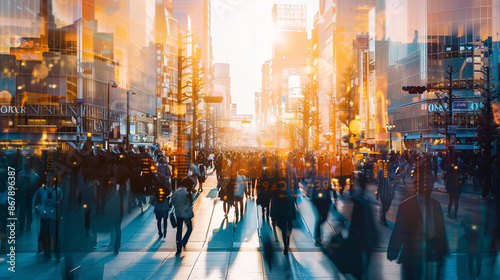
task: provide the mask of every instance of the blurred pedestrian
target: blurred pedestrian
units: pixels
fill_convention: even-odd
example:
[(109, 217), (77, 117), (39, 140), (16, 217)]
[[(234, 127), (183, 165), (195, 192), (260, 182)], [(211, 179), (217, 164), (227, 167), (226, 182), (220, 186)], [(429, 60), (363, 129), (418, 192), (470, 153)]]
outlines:
[(159, 238), (165, 238), (167, 233), (167, 228), (168, 222), (167, 224), (168, 215), (170, 208), (170, 202), (168, 197), (171, 193), (170, 187), (166, 182), (166, 178), (165, 174), (158, 175), (158, 179), (155, 184), (155, 192), (154, 211), (157, 222), (157, 226)]
[(40, 177), (33, 169), (33, 157), (31, 156), (24, 159), (23, 170), (19, 172), (18, 177), (16, 181), (17, 190), (16, 195), (16, 208), (19, 209), (18, 218), (19, 232), (21, 233), (25, 230), (25, 226), (28, 233), (31, 229), (32, 219), (32, 199), (34, 191), (37, 189)]
[(195, 191), (196, 187), (198, 184), (198, 179), (200, 175), (197, 164), (193, 163), (190, 166), (188, 176), (193, 182), (194, 183), (192, 189), (193, 193)]
[(206, 168), (204, 164), (203, 163), (199, 163), (198, 166), (198, 170), (199, 174), (198, 181), (199, 184), (198, 191), (200, 194), (203, 190), (203, 185), (206, 180), (207, 176), (206, 172)]
[[(414, 180), (419, 193), (412, 196), (401, 203), (398, 209), (395, 225), (389, 241), (387, 256), (388, 260), (396, 260), (403, 265), (403, 279), (439, 279), (443, 260), (448, 251), (448, 246), (444, 224), (444, 220), (441, 205), (437, 200), (430, 197), (434, 187), (434, 177), (432, 172), (430, 159), (426, 158), (419, 168)], [(435, 274), (433, 269), (429, 269), (429, 264), (435, 265), (436, 270)]]
[(241, 169), (238, 173), (236, 181), (236, 183), (234, 186), (234, 195), (235, 211), (237, 220), (242, 218), (244, 213), (243, 212), (244, 208), (243, 201), (247, 187), (247, 180), (245, 176), (246, 172), (245, 170)]
[(383, 168), (378, 171), (378, 187), (376, 197), (376, 199), (381, 201), (380, 216), (380, 220), (383, 226), (388, 226), (386, 215), (390, 207), (395, 196), (395, 175), (392, 168), (392, 164), (391, 164), (386, 161), (383, 164)]
[(261, 160), (262, 171), (262, 175), (259, 179), (257, 185), (257, 199), (256, 203), (261, 206), (262, 220), (266, 217), (269, 219), (270, 215), (270, 208), (271, 192), (270, 188), (274, 183), (275, 179), (275, 175), (274, 168), (269, 159), (264, 155)]
[[(177, 254), (181, 253), (182, 247), (186, 248), (185, 247), (188, 241), (191, 234), (193, 228), (191, 219), (194, 217), (193, 208), (193, 201), (192, 194), (188, 190), (192, 189), (194, 185), (193, 181), (190, 178), (186, 177), (182, 180), (180, 188), (174, 191), (171, 198), (171, 202), (174, 208), (175, 214), (177, 218), (177, 227), (176, 240)], [(182, 236), (183, 228), (183, 224), (186, 224), (187, 230), (184, 236)]]
[(276, 224), (280, 229), (282, 233), (283, 247), (283, 254), (287, 255), (289, 250), (289, 246), (292, 229), (292, 222), (295, 218), (295, 211), (293, 193), (293, 178), (294, 174), (290, 164), (287, 160), (283, 159), (278, 164), (278, 178), (275, 189), (271, 188), (271, 218), (276, 221)]
[(434, 155), (432, 163), (433, 163), (433, 167), (434, 177), (436, 181), (438, 177), (438, 167), (439, 169), (438, 156), (436, 155)]
[[(448, 212), (447, 217), (449, 218), (456, 219), (459, 205), (459, 200), (461, 192), (461, 186), (458, 167), (456, 164), (447, 165), (447, 169), (443, 177), (446, 183), (446, 189), (449, 195)], [(451, 209), (453, 204), (455, 204), (455, 208), (454, 215), (451, 214)]]
[[(459, 250), (467, 255), (467, 263), (469, 275), (470, 279), (477, 279), (481, 274), (482, 267), (482, 263), (483, 241), (479, 233), (478, 225), (471, 225), (465, 221), (462, 221), (460, 226), (464, 228), (464, 234), (460, 237), (458, 246)], [(463, 264), (457, 264), (460, 265), (465, 265)]]
[(330, 172), (329, 167), (324, 156), (320, 155), (317, 162), (313, 178), (314, 182), (312, 186), (312, 201), (315, 206), (317, 210), (317, 215), (314, 232), (315, 240), (318, 245), (322, 245), (321, 234), (321, 225), (326, 221), (330, 207), (332, 203), (330, 192), (331, 190), (331, 179), (329, 176)]
[(46, 257), (50, 257), (52, 252), (59, 253), (58, 226), (60, 215), (60, 206), (63, 199), (63, 194), (61, 189), (56, 186), (56, 178), (54, 174), (48, 174), (46, 184), (38, 189), (34, 194), (32, 203), (34, 208), (37, 210), (40, 215), (40, 231), (38, 239), (38, 253), (43, 250)]

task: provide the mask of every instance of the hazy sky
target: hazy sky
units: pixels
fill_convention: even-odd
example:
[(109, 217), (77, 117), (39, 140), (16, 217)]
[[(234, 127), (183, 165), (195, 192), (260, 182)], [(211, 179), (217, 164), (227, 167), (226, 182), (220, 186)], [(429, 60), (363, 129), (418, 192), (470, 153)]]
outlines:
[(261, 90), (261, 67), (266, 60), (271, 58), (272, 38), (272, 8), (274, 3), (307, 4), (308, 29), (309, 34), (312, 27), (313, 17), (318, 10), (319, 0), (212, 0), (212, 30), (214, 62), (229, 63), (230, 67), (232, 103), (237, 103), (238, 114), (254, 114), (254, 93)]

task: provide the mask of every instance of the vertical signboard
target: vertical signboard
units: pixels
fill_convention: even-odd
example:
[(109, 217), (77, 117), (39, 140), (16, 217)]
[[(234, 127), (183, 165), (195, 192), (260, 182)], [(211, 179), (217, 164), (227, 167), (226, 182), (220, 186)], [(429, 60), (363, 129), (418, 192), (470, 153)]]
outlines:
[(53, 150), (43, 150), (42, 153), (42, 166), (45, 173), (54, 173), (55, 171), (55, 163), (57, 152)]

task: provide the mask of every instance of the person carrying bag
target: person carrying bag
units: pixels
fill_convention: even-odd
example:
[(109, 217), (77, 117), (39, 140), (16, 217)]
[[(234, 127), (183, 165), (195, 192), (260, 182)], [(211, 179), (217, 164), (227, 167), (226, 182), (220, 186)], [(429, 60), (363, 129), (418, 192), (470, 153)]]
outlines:
[[(172, 204), (175, 211), (175, 215), (177, 219), (177, 235), (176, 233), (177, 255), (181, 252), (182, 248), (186, 246), (192, 231), (192, 218), (194, 217), (192, 205), (193, 203), (192, 193), (187, 191), (193, 188), (193, 182), (190, 178), (186, 177), (182, 181), (180, 187), (173, 194), (171, 198)], [(186, 224), (187, 230), (183, 238), (182, 233), (184, 222)]]

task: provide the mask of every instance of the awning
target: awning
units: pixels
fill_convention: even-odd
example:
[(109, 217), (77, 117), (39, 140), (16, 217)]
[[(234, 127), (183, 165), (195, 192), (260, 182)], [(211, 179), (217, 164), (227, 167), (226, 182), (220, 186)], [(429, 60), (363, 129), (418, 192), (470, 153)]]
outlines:
[(445, 136), (444, 132), (443, 134), (435, 131), (428, 133), (423, 133), (423, 137), (424, 139), (427, 138), (444, 138)]
[(470, 138), (475, 137), (475, 129), (458, 129), (457, 132), (456, 137), (472, 137)]
[(435, 145), (429, 145), (428, 147), (429, 149), (438, 150), (446, 150), (446, 145), (444, 144), (439, 144)]
[(420, 139), (420, 133), (418, 132), (409, 132), (411, 133), (407, 133), (407, 138), (405, 139), (409, 140), (413, 140)]
[(478, 148), (476, 147), (472, 144), (468, 144), (460, 145), (456, 144), (458, 145), (455, 145), (455, 149), (458, 150), (473, 150)]

